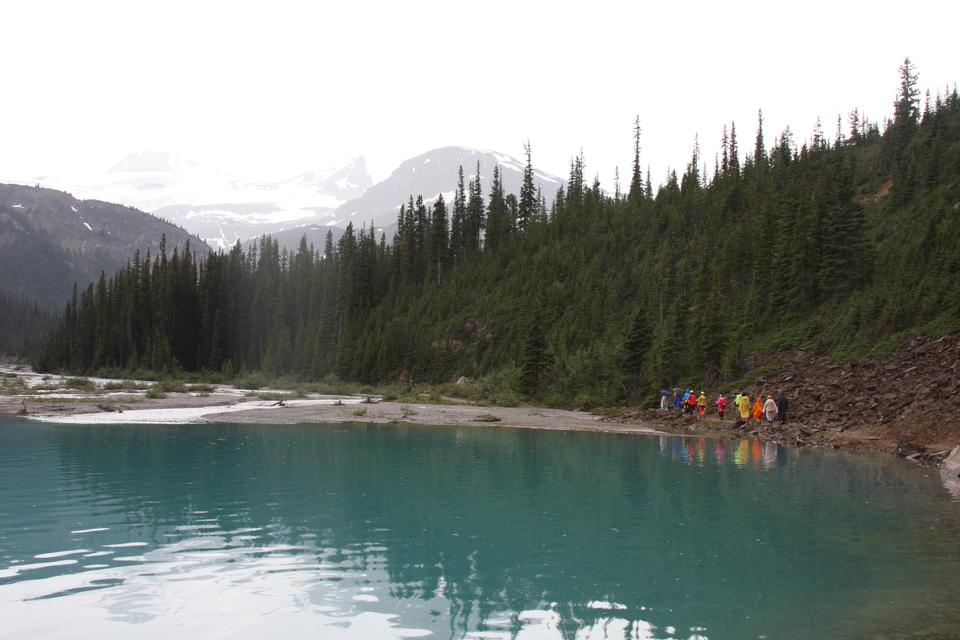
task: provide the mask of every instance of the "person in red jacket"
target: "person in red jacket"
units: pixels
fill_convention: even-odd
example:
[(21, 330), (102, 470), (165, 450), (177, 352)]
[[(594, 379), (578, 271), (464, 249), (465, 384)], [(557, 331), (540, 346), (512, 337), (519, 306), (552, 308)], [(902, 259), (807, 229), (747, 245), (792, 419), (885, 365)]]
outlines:
[(688, 400), (687, 399), (688, 405), (688, 411), (690, 415), (695, 415), (696, 413), (697, 397), (693, 390), (690, 390), (690, 394)]
[(727, 405), (727, 399), (721, 394), (716, 402), (718, 414), (721, 420), (723, 420)]

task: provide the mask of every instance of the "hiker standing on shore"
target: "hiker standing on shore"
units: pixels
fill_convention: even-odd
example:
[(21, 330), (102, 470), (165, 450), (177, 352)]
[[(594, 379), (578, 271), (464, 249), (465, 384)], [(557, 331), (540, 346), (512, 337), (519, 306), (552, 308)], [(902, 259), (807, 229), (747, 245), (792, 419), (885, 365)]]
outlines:
[(678, 389), (674, 389), (673, 394), (673, 410), (677, 412), (681, 412), (681, 397)]
[(766, 400), (763, 406), (763, 410), (768, 423), (772, 423), (776, 418), (778, 414), (778, 406), (772, 395), (766, 399)]
[(697, 401), (697, 408), (698, 414), (701, 419), (705, 417), (706, 410), (707, 404), (707, 397), (704, 391), (702, 390)]
[(752, 416), (755, 421), (760, 424), (762, 420), (763, 410), (763, 395), (758, 395), (752, 409)]
[(746, 424), (750, 418), (751, 408), (749, 396), (741, 392), (738, 396), (738, 400), (737, 409), (739, 413), (739, 419), (737, 426)]
[(661, 390), (660, 409), (663, 411), (667, 411), (669, 408), (669, 392), (665, 389)]
[(716, 402), (717, 406), (717, 411), (720, 419), (723, 420), (727, 405), (727, 399), (721, 394)]
[(687, 398), (688, 413), (693, 416), (696, 412), (697, 402), (697, 397), (694, 391), (691, 389)]
[(778, 391), (777, 404), (779, 418), (781, 425), (785, 424), (787, 419), (788, 403), (787, 399), (785, 395), (782, 391)]

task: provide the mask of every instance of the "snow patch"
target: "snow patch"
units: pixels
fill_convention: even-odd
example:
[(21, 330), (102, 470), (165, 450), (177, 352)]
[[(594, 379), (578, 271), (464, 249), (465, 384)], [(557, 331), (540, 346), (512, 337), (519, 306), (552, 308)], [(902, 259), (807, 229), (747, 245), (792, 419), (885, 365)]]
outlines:
[(73, 212), (78, 213), (78, 209), (75, 206), (71, 205), (71, 207), (70, 207)]
[(83, 225), (90, 231), (92, 231), (92, 229), (88, 222), (83, 222)]
[(18, 203), (11, 206), (13, 207), (11, 208), (20, 209), (24, 208), (24, 205)]
[(357, 188), (357, 185), (349, 180), (346, 176), (336, 181), (336, 185), (339, 189), (344, 190), (349, 190)]

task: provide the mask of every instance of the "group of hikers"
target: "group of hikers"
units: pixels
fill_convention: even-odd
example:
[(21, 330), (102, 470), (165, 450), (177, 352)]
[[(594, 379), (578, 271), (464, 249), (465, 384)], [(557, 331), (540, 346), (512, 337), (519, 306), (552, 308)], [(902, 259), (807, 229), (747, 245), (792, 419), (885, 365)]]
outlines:
[[(784, 393), (780, 390), (775, 396), (758, 394), (752, 403), (747, 392), (738, 392), (732, 402), (737, 426), (746, 425), (751, 419), (760, 424), (765, 417), (769, 424), (778, 419), (782, 425), (787, 421), (788, 402)], [(660, 410), (672, 411), (702, 418), (706, 416), (709, 399), (705, 392), (701, 391), (699, 395), (693, 390), (676, 388), (671, 391), (661, 390)], [(722, 393), (714, 402), (719, 419), (723, 420), (730, 402)]]

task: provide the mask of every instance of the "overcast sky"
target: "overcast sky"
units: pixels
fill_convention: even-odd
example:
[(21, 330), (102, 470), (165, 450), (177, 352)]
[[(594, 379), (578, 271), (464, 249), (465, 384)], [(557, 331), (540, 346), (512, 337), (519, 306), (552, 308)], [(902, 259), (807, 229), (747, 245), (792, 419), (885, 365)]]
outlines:
[(570, 157), (583, 148), (588, 174), (598, 173), (608, 187), (616, 164), (625, 176), (631, 161), (631, 126), (636, 114), (642, 122), (642, 163), (651, 165), (655, 182), (661, 182), (668, 165), (682, 170), (697, 134), (711, 169), (724, 122), (736, 121), (742, 149), (752, 148), (758, 107), (764, 110), (768, 143), (787, 124), (800, 140), (809, 137), (818, 114), (832, 138), (836, 116), (858, 107), (876, 121), (890, 114), (898, 80), (897, 67), (908, 54), (920, 73), (920, 87), (942, 88), (960, 79), (957, 33), (960, 3), (821, 2), (605, 2), (439, 1), (341, 2), (69, 1), (15, 0), (3, 3), (0, 59), (4, 75), (0, 100), (0, 177), (77, 174), (105, 170), (132, 150), (164, 150), (250, 177), (283, 177), (364, 155), (375, 180), (384, 178), (402, 160), (434, 147), (457, 144), (493, 149), (520, 157), (524, 139), (531, 139), (535, 165), (565, 176)]

